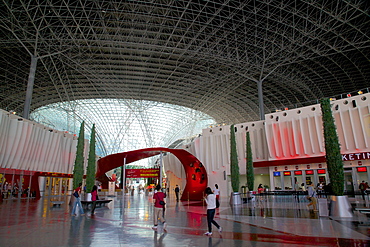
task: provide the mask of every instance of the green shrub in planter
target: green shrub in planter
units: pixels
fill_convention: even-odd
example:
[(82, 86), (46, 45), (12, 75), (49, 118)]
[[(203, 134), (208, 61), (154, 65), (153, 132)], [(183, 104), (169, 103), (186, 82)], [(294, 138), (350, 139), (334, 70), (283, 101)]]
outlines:
[(247, 152), (246, 157), (247, 158), (246, 163), (246, 169), (247, 185), (249, 190), (252, 191), (254, 190), (254, 176), (253, 161), (251, 144), (250, 139), (250, 134), (248, 131), (246, 134), (246, 148)]
[(91, 133), (90, 144), (89, 153), (87, 170), (86, 179), (86, 189), (89, 193), (95, 183), (96, 164), (96, 160), (95, 141), (95, 125), (94, 123), (92, 129)]
[(84, 158), (83, 154), (84, 150), (84, 120), (81, 124), (79, 134), (78, 140), (77, 147), (75, 162), (73, 173), (73, 189), (77, 188), (79, 184), (80, 182), (81, 184), (83, 180), (84, 166)]
[(320, 100), (322, 115), (323, 127), (325, 143), (326, 157), (327, 168), (330, 181), (334, 195), (338, 196), (342, 196), (344, 192), (344, 176), (342, 156), (340, 152), (340, 146), (335, 124), (331, 109), (330, 100), (329, 98), (324, 98)]
[(231, 125), (230, 130), (230, 156), (230, 165), (231, 183), (233, 192), (239, 192), (239, 181), (240, 177), (239, 168), (237, 151), (236, 144), (235, 129), (234, 125)]

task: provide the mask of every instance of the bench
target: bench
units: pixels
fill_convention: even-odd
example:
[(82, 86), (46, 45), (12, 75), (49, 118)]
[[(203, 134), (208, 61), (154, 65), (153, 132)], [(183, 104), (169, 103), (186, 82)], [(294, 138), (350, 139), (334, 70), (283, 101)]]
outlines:
[(370, 208), (356, 208), (355, 210), (361, 213), (367, 215), (365, 216), (370, 217)]
[(64, 201), (50, 200), (53, 205), (53, 207), (58, 206), (60, 207), (63, 203), (64, 205)]
[[(105, 206), (105, 204), (110, 202), (113, 200), (97, 200), (96, 202), (96, 206), (99, 207), (103, 206), (101, 205)], [(82, 203), (83, 208), (88, 209), (89, 205), (93, 203), (93, 201), (81, 201), (81, 205)]]

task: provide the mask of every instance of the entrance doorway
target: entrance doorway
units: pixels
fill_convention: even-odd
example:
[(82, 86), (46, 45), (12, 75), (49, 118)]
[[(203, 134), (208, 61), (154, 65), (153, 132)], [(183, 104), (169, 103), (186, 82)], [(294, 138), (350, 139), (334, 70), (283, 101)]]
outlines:
[(69, 186), (69, 180), (68, 178), (52, 177), (46, 177), (45, 190), (45, 196), (65, 195), (67, 194)]
[(350, 167), (350, 170), (344, 170), (344, 182), (345, 180), (344, 188), (347, 195), (353, 195), (354, 197), (354, 188), (353, 183), (352, 170)]

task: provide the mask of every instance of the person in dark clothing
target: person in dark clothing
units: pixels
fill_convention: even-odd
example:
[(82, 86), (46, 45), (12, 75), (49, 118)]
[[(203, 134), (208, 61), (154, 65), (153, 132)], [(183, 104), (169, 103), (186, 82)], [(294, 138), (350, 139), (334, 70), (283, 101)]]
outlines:
[(92, 208), (91, 215), (94, 215), (95, 207), (96, 209), (97, 193), (97, 187), (98, 186), (94, 185), (91, 191), (91, 198), (93, 203), (92, 204)]
[(365, 200), (366, 191), (368, 187), (368, 185), (364, 182), (366, 181), (362, 181), (362, 183), (360, 183), (359, 188), (360, 189), (363, 200)]
[(176, 185), (175, 190), (176, 197), (176, 201), (179, 201), (179, 194), (180, 190), (178, 186), (179, 185)]

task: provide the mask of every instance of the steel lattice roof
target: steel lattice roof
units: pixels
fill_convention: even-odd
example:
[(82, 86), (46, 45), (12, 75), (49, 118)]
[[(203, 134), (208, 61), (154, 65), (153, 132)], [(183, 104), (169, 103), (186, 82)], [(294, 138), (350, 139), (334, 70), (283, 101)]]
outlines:
[(53, 103), (87, 99), (120, 99), (154, 101), (187, 107), (211, 116), (218, 123), (228, 124), (259, 120), (257, 81), (263, 81), (264, 107), (267, 113), (286, 107), (291, 108), (311, 104), (321, 97), (338, 97), (370, 87), (370, 22), (368, 1), (326, 1), (308, 0), (304, 1), (268, 0), (181, 1), (177, 0), (142, 1), (100, 1), (96, 0), (44, 1), (15, 1), (3, 0), (0, 4), (0, 51), (1, 55), (0, 78), (0, 108), (19, 112), (23, 111), (27, 81), (30, 69), (31, 55), (38, 57), (31, 111)]

